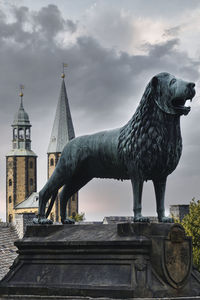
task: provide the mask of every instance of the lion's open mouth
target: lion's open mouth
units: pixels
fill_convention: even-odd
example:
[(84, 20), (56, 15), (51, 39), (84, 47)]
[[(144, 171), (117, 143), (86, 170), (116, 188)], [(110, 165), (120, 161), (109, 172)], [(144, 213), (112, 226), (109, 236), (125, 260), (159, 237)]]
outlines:
[(172, 100), (172, 104), (175, 109), (182, 109), (180, 110), (190, 109), (190, 108), (189, 106), (185, 106), (186, 101), (188, 100), (192, 101), (192, 97), (191, 99), (187, 99), (185, 100), (181, 98), (176, 98)]
[(195, 94), (195, 91), (191, 93), (190, 94), (186, 99), (180, 98), (174, 98), (172, 101), (173, 108), (180, 113), (186, 115), (190, 112), (191, 108), (190, 106), (186, 106), (186, 101), (190, 100), (191, 103), (192, 101), (192, 100)]

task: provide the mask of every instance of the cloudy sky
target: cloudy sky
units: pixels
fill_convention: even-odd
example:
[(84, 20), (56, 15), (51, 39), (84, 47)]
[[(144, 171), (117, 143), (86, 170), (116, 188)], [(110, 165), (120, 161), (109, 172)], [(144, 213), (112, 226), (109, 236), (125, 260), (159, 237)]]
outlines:
[[(24, 105), (32, 124), (32, 149), (38, 154), (38, 191), (45, 184), (47, 173), (47, 151), (61, 83), (61, 65), (63, 61), (68, 64), (66, 80), (67, 89), (76, 136), (123, 126), (133, 114), (145, 88), (152, 76), (161, 71), (166, 71), (186, 80), (195, 81), (197, 90), (190, 114), (182, 119), (183, 152), (179, 166), (168, 178), (166, 197), (166, 209), (171, 204), (188, 204), (193, 197), (200, 198), (200, 103), (199, 99), (200, 57), (200, 0), (194, 0), (108, 0), (50, 0), (0, 0), (0, 7), (0, 124), (1, 128), (0, 137), (0, 217), (5, 219), (5, 156), (11, 147), (12, 133), (10, 125), (19, 106), (19, 84), (25, 84)], [(121, 182), (110, 180), (94, 180), (81, 190), (79, 200), (80, 211), (85, 212), (87, 220), (101, 220), (104, 216), (117, 215), (132, 215), (132, 194), (130, 182)], [(143, 204), (144, 215), (155, 215), (155, 202), (152, 183), (148, 182), (144, 187)]]

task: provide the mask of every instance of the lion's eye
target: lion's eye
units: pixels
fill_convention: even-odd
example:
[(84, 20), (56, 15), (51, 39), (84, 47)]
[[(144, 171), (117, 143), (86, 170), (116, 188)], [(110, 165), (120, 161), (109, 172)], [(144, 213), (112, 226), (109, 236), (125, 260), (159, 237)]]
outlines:
[(174, 78), (170, 81), (170, 85), (174, 84), (176, 81), (176, 79)]

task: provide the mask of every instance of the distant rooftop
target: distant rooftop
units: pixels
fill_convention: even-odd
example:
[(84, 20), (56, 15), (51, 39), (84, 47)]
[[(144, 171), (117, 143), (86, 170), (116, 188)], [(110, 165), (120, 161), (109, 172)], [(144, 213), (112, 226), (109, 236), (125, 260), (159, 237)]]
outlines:
[(13, 149), (9, 151), (6, 155), (7, 156), (37, 156), (32, 150), (24, 149)]
[(13, 226), (8, 223), (2, 222), (0, 222), (0, 280), (6, 275), (9, 270), (9, 268), (12, 264), (14, 260), (17, 256), (16, 252), (17, 248), (14, 245), (14, 241), (18, 239), (19, 238), (16, 230)]
[(38, 199), (39, 197), (39, 193), (35, 192), (33, 192), (29, 197), (17, 205), (16, 204), (15, 209), (33, 208), (38, 208), (39, 203)]

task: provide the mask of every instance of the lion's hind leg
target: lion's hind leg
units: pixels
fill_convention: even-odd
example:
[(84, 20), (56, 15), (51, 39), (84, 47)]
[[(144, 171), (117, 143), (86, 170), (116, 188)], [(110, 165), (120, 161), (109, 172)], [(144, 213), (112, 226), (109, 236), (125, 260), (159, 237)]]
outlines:
[(67, 216), (67, 212), (66, 209), (68, 201), (70, 197), (69, 194), (70, 196), (69, 190), (66, 185), (64, 185), (62, 190), (59, 195), (60, 199), (60, 208), (61, 222), (64, 224), (74, 224), (75, 222), (75, 221)]
[[(39, 193), (39, 204), (38, 219), (38, 223), (41, 224), (51, 224), (53, 223), (52, 220), (46, 218), (49, 217), (45, 215), (45, 212), (47, 203), (51, 196), (51, 194), (48, 189), (45, 189), (45, 191), (43, 190), (42, 189)], [(52, 197), (53, 198), (56, 196), (54, 194), (58, 194), (57, 193), (57, 190), (56, 193), (53, 194)], [(52, 199), (51, 200), (52, 202)]]
[[(53, 220), (47, 219), (48, 215), (45, 215), (46, 206), (48, 201), (51, 196), (50, 192), (49, 194), (47, 189), (46, 191), (45, 189), (45, 193), (44, 191), (40, 191), (39, 194), (39, 203), (38, 214), (38, 218), (34, 218), (33, 221), (34, 224), (50, 224), (54, 223), (51, 221)], [(54, 195), (51, 197), (54, 198)], [(57, 196), (57, 191), (56, 194)], [(52, 202), (51, 200), (51, 202), (50, 205)]]
[(78, 177), (71, 179), (70, 184), (65, 184), (59, 196), (60, 196), (60, 208), (61, 222), (64, 224), (71, 224), (75, 222), (70, 218), (67, 215), (67, 208), (66, 210), (67, 204), (70, 198), (92, 179), (93, 178), (89, 177), (87, 176), (88, 175), (77, 178)]

